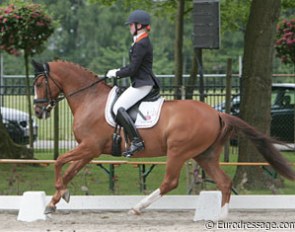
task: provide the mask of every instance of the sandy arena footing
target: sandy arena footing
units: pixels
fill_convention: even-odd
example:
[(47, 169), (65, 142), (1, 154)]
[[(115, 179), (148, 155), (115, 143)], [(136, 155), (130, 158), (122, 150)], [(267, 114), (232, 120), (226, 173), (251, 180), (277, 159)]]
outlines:
[(27, 222), (17, 221), (17, 211), (4, 211), (0, 212), (0, 231), (11, 232), (29, 231), (32, 232), (76, 232), (97, 231), (119, 232), (124, 231), (133, 232), (144, 231), (163, 232), (184, 231), (188, 232), (205, 231), (249, 231), (253, 232), (258, 231), (294, 231), (295, 227), (295, 210), (230, 210), (227, 221), (210, 222), (212, 221), (205, 221), (193, 222), (195, 210), (159, 210), (151, 209), (146, 211), (140, 216), (127, 215), (127, 211), (91, 211), (59, 210), (53, 214), (46, 220), (40, 220), (32, 222)]

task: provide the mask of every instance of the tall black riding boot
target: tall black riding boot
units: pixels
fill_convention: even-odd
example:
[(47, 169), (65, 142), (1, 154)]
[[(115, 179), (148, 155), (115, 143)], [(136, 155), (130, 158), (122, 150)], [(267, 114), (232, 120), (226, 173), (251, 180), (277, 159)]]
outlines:
[(131, 141), (130, 147), (126, 149), (126, 151), (122, 154), (127, 157), (131, 157), (134, 153), (140, 151), (144, 149), (144, 143), (139, 134), (132, 120), (129, 115), (123, 107), (122, 107), (118, 109), (118, 110), (116, 118), (117, 123), (121, 125), (125, 130), (127, 134)]

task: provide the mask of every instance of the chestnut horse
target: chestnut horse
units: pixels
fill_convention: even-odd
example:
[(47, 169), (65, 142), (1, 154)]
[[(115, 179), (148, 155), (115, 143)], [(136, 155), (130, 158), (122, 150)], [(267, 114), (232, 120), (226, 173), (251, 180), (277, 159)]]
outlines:
[[(192, 100), (173, 100), (164, 102), (158, 123), (152, 128), (138, 130), (145, 142), (145, 149), (138, 153), (134, 154), (133, 158), (146, 157), (167, 156), (166, 172), (163, 180), (159, 188), (147, 196), (129, 211), (134, 214), (140, 214), (141, 210), (145, 208), (165, 194), (177, 187), (181, 169), (187, 160), (194, 159), (201, 167), (214, 181), (222, 193), (222, 217), (227, 216), (232, 184), (231, 180), (219, 166), (219, 157), (225, 142), (233, 131), (240, 131), (249, 138), (268, 162), (273, 166), (276, 171), (288, 179), (295, 180), (295, 174), (290, 165), (273, 146), (273, 139), (261, 133), (237, 117), (218, 112), (207, 104)], [(113, 128), (107, 123), (104, 115), (106, 103), (111, 87), (93, 73), (78, 65), (63, 61), (57, 61), (41, 64), (33, 61), (36, 76), (34, 84), (35, 96), (35, 113), (38, 118), (48, 117), (51, 109), (60, 99), (58, 94), (63, 93), (74, 116), (73, 129), (74, 136), (78, 143), (77, 147), (58, 157), (55, 164), (55, 185), (56, 191), (46, 208), (45, 213), (55, 212), (56, 205), (62, 197), (68, 203), (70, 198), (67, 186), (72, 179), (87, 163), (103, 154), (111, 154)], [(71, 162), (63, 176), (62, 174), (62, 166)], [(122, 136), (122, 150), (124, 150), (124, 136)]]

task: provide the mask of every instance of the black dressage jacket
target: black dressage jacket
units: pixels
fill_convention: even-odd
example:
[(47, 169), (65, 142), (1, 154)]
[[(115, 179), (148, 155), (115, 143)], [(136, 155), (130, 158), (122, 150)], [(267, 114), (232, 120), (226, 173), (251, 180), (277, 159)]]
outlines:
[(130, 64), (122, 68), (116, 73), (119, 78), (130, 77), (132, 86), (135, 87), (150, 85), (154, 86), (155, 88), (159, 88), (160, 84), (159, 80), (156, 77), (153, 73), (152, 69), (153, 61), (153, 50), (152, 45), (149, 38), (147, 33), (140, 38), (140, 36), (135, 43), (130, 47), (129, 54)]

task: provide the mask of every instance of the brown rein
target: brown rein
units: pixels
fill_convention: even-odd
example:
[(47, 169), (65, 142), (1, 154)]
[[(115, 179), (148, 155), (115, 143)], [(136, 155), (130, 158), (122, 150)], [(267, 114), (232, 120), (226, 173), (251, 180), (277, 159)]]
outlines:
[[(98, 79), (98, 80), (94, 82), (89, 85), (77, 90), (72, 92), (73, 93), (70, 93), (65, 96), (62, 97), (64, 98), (68, 98), (78, 93), (88, 89), (89, 88), (90, 88), (95, 85), (102, 81), (106, 80), (107, 78), (108, 77), (104, 77), (100, 79)], [(98, 76), (95, 77), (99, 78)]]

